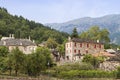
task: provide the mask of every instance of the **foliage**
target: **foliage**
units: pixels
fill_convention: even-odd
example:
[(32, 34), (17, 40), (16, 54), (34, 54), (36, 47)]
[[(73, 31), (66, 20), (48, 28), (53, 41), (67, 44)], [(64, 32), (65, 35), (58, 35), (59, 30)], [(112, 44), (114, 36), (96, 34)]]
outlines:
[(71, 79), (78, 78), (115, 78), (115, 74), (112, 72), (103, 71), (95, 70), (86, 70), (88, 71), (84, 70), (72, 70), (68, 71), (67, 72), (65, 71), (61, 71), (61, 73), (57, 76), (61, 78), (66, 78), (70, 79), (73, 78)]
[[(17, 46), (16, 48), (11, 51), (10, 56), (11, 56), (11, 59), (9, 59), (10, 61), (9, 62), (11, 62), (11, 63), (8, 63), (9, 66), (10, 67), (10, 64), (13, 64), (11, 66), (13, 70), (15, 70), (15, 75), (17, 76), (18, 72), (24, 64), (24, 55), (23, 52), (20, 51)], [(12, 59), (12, 60), (11, 60)]]
[(5, 73), (9, 71), (9, 75), (12, 75), (13, 73), (14, 72), (15, 72), (14, 75), (15, 73), (16, 77), (19, 73), (22, 74), (28, 74), (30, 76), (39, 76), (40, 72), (43, 71), (49, 67), (51, 67), (53, 63), (51, 56), (51, 53), (48, 48), (40, 47), (39, 46), (35, 52), (32, 52), (32, 54), (22, 54), (24, 53), (20, 51), (18, 47), (16, 47), (16, 48), (12, 50), (9, 54), (4, 57), (1, 57), (0, 55), (0, 72)]
[(60, 56), (65, 56), (65, 45), (63, 43), (62, 45), (58, 45), (57, 49), (59, 52)]
[(6, 58), (9, 52), (8, 53), (8, 48), (3, 46), (0, 46), (0, 70), (1, 72), (5, 72), (6, 70), (6, 63), (5, 65), (6, 61)]
[(57, 46), (58, 45), (56, 41), (54, 40), (56, 39), (50, 38), (49, 37), (46, 43), (46, 46), (51, 49), (55, 49)]
[(6, 57), (7, 56), (9, 52), (7, 47), (4, 46), (0, 46), (0, 57)]
[(42, 23), (37, 23), (33, 21), (30, 21), (26, 19), (21, 16), (16, 16), (18, 15), (12, 16), (14, 15), (9, 14), (5, 8), (0, 8), (0, 39), (2, 34), (2, 36), (9, 36), (9, 34), (15, 34), (15, 38), (28, 38), (30, 35), (31, 39), (33, 39), (38, 43), (43, 42), (41, 41), (45, 41), (50, 37), (54, 38), (57, 42), (61, 44), (62, 42), (63, 44), (64, 39), (68, 37), (68, 34), (66, 33), (57, 31), (41, 24)]
[(52, 74), (52, 76), (61, 78), (65, 79), (65, 78), (69, 79), (73, 79), (86, 78), (116, 78), (116, 71), (112, 71), (110, 72), (99, 70), (95, 70), (91, 64), (85, 63), (71, 63), (73, 64), (68, 64), (54, 67), (52, 70), (51, 69), (49, 74)]
[(91, 64), (81, 63), (73, 63), (71, 64), (67, 64), (59, 66), (54, 67), (53, 70), (55, 70), (55, 74), (59, 74), (61, 71), (65, 71), (76, 70), (93, 70), (93, 66)]
[(5, 62), (5, 58), (4, 57), (0, 57), (0, 71), (3, 72), (6, 70)]
[(36, 52), (31, 53), (33, 54), (26, 55), (26, 59), (25, 72), (30, 76), (39, 76), (41, 71), (44, 71), (47, 67), (49, 65), (47, 65), (49, 61), (49, 64), (52, 64), (51, 56), (50, 55), (50, 51), (49, 50), (45, 48), (40, 47), (38, 48), (37, 48)]
[(120, 80), (120, 67), (118, 67), (117, 70), (117, 78), (119, 78)]
[(71, 38), (78, 38), (78, 33), (76, 28), (74, 28), (72, 34), (71, 33)]
[(91, 27), (88, 31), (84, 32), (83, 31), (80, 35), (80, 38), (85, 39), (95, 40), (99, 40), (105, 43), (106, 43), (110, 42), (109, 33), (107, 29), (101, 29), (97, 26), (95, 26)]
[(82, 61), (88, 63), (89, 63), (95, 67), (93, 68), (97, 68), (99, 66), (100, 62), (103, 62), (103, 58), (95, 57), (89, 54), (87, 55), (85, 55)]

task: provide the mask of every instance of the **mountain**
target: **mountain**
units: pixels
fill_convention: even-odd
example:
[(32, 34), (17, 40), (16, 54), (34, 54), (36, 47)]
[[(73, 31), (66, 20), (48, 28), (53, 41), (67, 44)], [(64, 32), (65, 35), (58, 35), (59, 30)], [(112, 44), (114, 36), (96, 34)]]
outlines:
[(111, 15), (108, 15), (101, 17), (96, 18), (86, 17), (74, 20), (69, 21), (64, 23), (59, 23), (45, 24), (46, 25), (60, 31), (71, 33), (74, 27), (76, 27), (79, 33), (83, 32), (81, 31), (86, 31), (88, 29), (92, 26), (98, 26), (102, 29), (105, 28), (109, 30), (110, 34), (111, 42), (113, 43), (120, 44), (120, 14), (115, 14)]
[(61, 32), (54, 29), (52, 29), (43, 25), (44, 24), (33, 22), (35, 21), (31, 21), (22, 17), (23, 16), (12, 15), (9, 13), (8, 12), (5, 8), (0, 8), (0, 37), (5, 36), (9, 36), (9, 34), (14, 34), (15, 36), (15, 38), (28, 38), (30, 36), (32, 40), (34, 40), (38, 43), (43, 42), (41, 41), (45, 41), (50, 37), (54, 38), (58, 43), (62, 43), (64, 40), (65, 39), (69, 36), (67, 35), (69, 34)]

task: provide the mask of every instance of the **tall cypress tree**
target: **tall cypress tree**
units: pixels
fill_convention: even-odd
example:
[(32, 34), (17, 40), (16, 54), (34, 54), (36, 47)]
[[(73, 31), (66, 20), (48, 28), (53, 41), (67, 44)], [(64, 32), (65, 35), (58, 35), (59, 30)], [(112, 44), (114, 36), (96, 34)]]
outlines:
[(71, 38), (78, 38), (78, 33), (76, 28), (74, 28), (72, 34), (71, 33)]

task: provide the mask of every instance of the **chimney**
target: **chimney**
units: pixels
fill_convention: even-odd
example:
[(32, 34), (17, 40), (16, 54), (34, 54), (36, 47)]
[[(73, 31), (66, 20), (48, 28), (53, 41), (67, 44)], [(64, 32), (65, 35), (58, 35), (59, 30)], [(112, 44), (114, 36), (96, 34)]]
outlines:
[(14, 39), (14, 34), (11, 34), (11, 38)]
[(12, 36), (12, 34), (9, 34), (9, 38), (13, 37)]
[(33, 43), (35, 43), (35, 40), (33, 40)]
[(9, 34), (9, 38), (11, 35), (12, 34)]
[(97, 40), (97, 43), (99, 43), (99, 40)]
[(29, 37), (30, 42), (31, 40), (30, 35)]
[(69, 41), (71, 41), (71, 37), (69, 35), (68, 40)]
[(117, 50), (117, 51), (120, 50), (118, 47)]

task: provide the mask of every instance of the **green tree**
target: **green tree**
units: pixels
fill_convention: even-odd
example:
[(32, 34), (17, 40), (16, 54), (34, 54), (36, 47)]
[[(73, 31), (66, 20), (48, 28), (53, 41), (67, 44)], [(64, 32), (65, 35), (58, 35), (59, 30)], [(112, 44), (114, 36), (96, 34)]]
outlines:
[(74, 28), (72, 34), (71, 33), (71, 38), (78, 38), (78, 33), (76, 28)]
[(99, 61), (99, 58), (93, 56), (88, 54), (89, 55), (85, 55), (82, 61), (83, 62), (89, 63), (95, 67), (93, 68), (97, 68), (98, 67), (100, 62), (101, 62), (101, 57)]
[(8, 53), (9, 53), (8, 48), (4, 46), (0, 46), (0, 57), (7, 57)]
[(120, 79), (120, 67), (118, 67), (117, 70), (117, 78)]
[(5, 65), (6, 65), (7, 70), (9, 70), (9, 75), (11, 76), (13, 64), (12, 61), (13, 61), (11, 53), (10, 55), (9, 53), (6, 59)]
[(55, 40), (56, 39), (50, 38), (49, 38), (46, 43), (46, 46), (51, 49), (55, 49), (56, 48), (58, 44)]
[(51, 58), (49, 49), (41, 47), (38, 47), (36, 51), (31, 54), (27, 55), (25, 67), (26, 73), (30, 76), (39, 76), (41, 71), (43, 71), (47, 68), (48, 64), (47, 66), (48, 62), (49, 62), (50, 65), (52, 63), (52, 59)]
[[(4, 8), (0, 8), (0, 35), (4, 36), (9, 36), (9, 34), (15, 34), (15, 38), (28, 38), (28, 36), (31, 36), (31, 39), (33, 39), (38, 43), (42, 43), (40, 42), (45, 41), (50, 37), (55, 38), (56, 42), (62, 44), (64, 40), (64, 39), (68, 37), (68, 34), (63, 32), (60, 32), (56, 30), (50, 28), (41, 24), (42, 23), (37, 23), (34, 21), (30, 21), (26, 19), (21, 16), (16, 16), (16, 15), (14, 16), (8, 13), (6, 9)], [(1, 36), (0, 37), (1, 39)]]
[(91, 27), (88, 31), (84, 32), (83, 31), (80, 35), (80, 38), (85, 39), (95, 40), (99, 40), (105, 43), (109, 43), (110, 42), (109, 33), (107, 29), (101, 29), (97, 26), (95, 26)]
[(0, 72), (5, 72), (6, 70), (5, 62), (5, 58), (4, 57), (0, 57)]
[(6, 60), (7, 56), (9, 53), (8, 48), (4, 46), (0, 46), (0, 70), (1, 72), (5, 72), (6, 70), (6, 66), (7, 68), (6, 64)]
[[(12, 65), (13, 70), (15, 70), (15, 74), (17, 77), (18, 73), (19, 69), (20, 70), (23, 65), (24, 61), (24, 56), (23, 52), (20, 51), (18, 47), (16, 47), (16, 48), (12, 50), (10, 54), (11, 54), (11, 58), (9, 62), (10, 62), (14, 65)], [(12, 63), (11, 61), (12, 58)]]
[(60, 44), (57, 48), (58, 52), (59, 50), (60, 56), (63, 56), (64, 58), (65, 54), (65, 45), (63, 43), (61, 46)]

